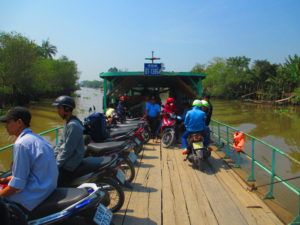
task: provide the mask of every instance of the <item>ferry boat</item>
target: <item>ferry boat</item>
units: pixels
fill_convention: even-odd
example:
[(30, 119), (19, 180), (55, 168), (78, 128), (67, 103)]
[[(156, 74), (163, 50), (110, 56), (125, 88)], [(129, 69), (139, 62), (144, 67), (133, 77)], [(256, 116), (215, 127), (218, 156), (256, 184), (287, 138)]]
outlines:
[[(180, 146), (167, 149), (156, 143), (151, 143), (146, 146), (138, 160), (137, 175), (133, 182), (133, 189), (127, 190), (125, 203), (121, 211), (114, 216), (114, 224), (240, 224), (300, 224), (300, 190), (290, 180), (286, 180), (279, 176), (280, 172), (275, 169), (280, 157), (300, 166), (300, 162), (279, 149), (261, 140), (246, 133), (246, 144), (243, 153), (233, 152), (232, 138), (237, 129), (221, 122), (212, 119), (210, 128), (212, 136), (216, 139), (215, 148), (204, 172), (192, 169), (182, 156)], [(120, 96), (126, 96), (129, 107), (136, 110), (137, 117), (142, 115), (137, 106), (144, 100), (145, 96), (158, 94), (174, 97), (178, 106), (182, 106), (186, 103), (190, 103), (196, 98), (200, 98), (202, 94), (202, 82), (206, 74), (186, 72), (164, 72), (153, 65), (141, 72), (110, 72), (102, 73), (98, 76), (103, 79), (103, 109), (105, 113), (109, 103), (116, 103)], [(277, 199), (285, 199), (287, 194), (293, 195), (296, 207), (290, 212), (277, 204)], [(260, 150), (262, 145), (271, 157), (271, 164), (267, 165), (256, 156)], [(261, 185), (260, 180), (262, 173), (268, 177), (270, 183), (254, 192)], [(282, 185), (284, 190), (278, 193), (278, 185)], [(42, 133), (58, 132), (59, 128)], [(6, 150), (12, 146), (8, 146), (0, 149), (0, 151)]]

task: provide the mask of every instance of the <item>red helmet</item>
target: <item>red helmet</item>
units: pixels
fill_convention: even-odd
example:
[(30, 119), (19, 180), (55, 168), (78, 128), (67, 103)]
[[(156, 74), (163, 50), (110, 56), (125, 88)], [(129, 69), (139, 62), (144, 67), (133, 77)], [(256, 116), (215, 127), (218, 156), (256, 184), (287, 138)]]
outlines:
[(173, 99), (175, 98), (169, 97), (166, 101), (166, 103), (174, 103), (175, 100)]

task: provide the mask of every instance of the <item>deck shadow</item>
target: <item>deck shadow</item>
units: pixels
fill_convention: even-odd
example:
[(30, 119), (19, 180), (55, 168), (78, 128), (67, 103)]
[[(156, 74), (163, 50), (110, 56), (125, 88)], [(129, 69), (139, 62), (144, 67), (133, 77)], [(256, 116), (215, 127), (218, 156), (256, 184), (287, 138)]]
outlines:
[(156, 225), (158, 224), (149, 218), (141, 218), (133, 216), (127, 215), (124, 218), (123, 215), (114, 215), (113, 220), (114, 221), (112, 221), (114, 225), (121, 225), (138, 224)]
[[(225, 170), (231, 169), (225, 164), (225, 163), (223, 159), (217, 159), (213, 157), (210, 157), (209, 159), (205, 161), (203, 166), (203, 170), (197, 170), (200, 172), (205, 173), (209, 175), (211, 175), (215, 174), (219, 172), (221, 168)], [(193, 164), (188, 161), (186, 161), (191, 169)], [(193, 169), (196, 170), (198, 169)]]
[(135, 164), (136, 167), (145, 168), (152, 168), (155, 166), (151, 164), (146, 164), (142, 162), (138, 162), (136, 163)]
[(133, 189), (129, 191), (134, 192), (146, 192), (148, 193), (155, 192), (159, 191), (156, 188), (144, 186), (140, 183), (134, 183), (132, 184), (133, 188)]
[(144, 159), (158, 159), (160, 157), (154, 156), (147, 156), (145, 155), (141, 158)]

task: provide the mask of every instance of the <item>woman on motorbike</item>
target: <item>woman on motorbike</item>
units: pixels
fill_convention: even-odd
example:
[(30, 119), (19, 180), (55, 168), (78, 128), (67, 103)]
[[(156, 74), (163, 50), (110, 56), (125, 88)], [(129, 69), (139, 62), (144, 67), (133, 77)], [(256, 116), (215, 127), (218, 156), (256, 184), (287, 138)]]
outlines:
[(163, 111), (168, 113), (171, 114), (173, 113), (173, 115), (176, 111), (175, 101), (174, 98), (170, 97), (166, 100), (166, 104), (162, 107), (164, 108)]

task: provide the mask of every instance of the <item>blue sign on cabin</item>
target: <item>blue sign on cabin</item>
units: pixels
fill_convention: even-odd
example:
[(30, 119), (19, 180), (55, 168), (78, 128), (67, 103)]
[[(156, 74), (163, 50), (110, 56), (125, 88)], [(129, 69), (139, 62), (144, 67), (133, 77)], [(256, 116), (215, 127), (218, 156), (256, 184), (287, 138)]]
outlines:
[(161, 63), (145, 63), (144, 66), (144, 75), (160, 75), (161, 71)]

